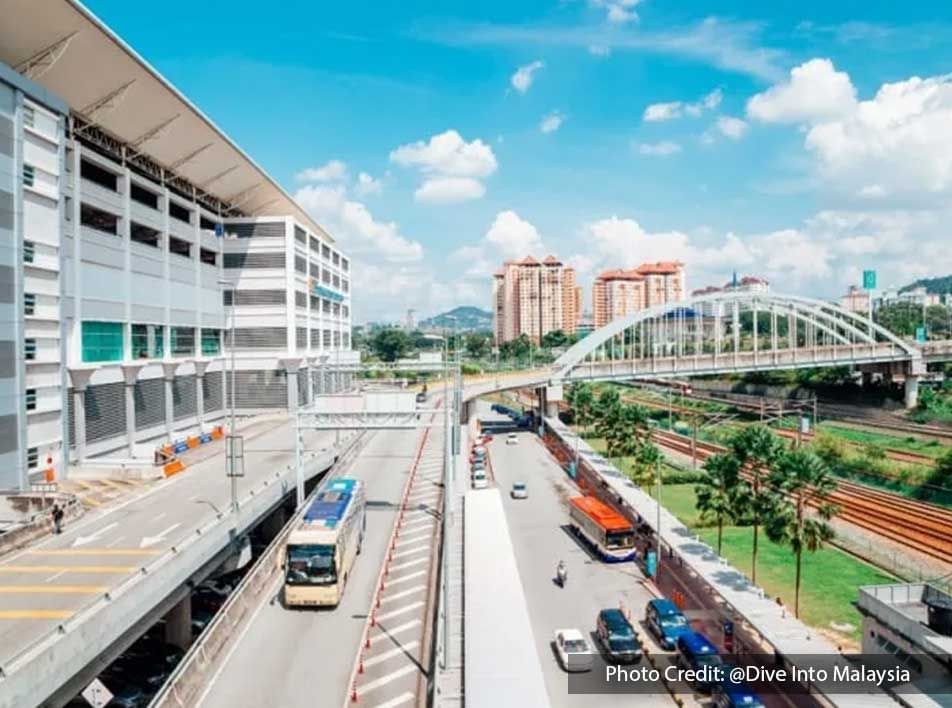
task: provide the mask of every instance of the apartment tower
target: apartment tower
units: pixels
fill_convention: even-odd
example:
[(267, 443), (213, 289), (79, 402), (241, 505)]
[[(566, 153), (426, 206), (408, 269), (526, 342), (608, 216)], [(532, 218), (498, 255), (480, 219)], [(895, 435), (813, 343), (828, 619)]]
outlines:
[(525, 335), (537, 344), (546, 333), (558, 330), (574, 334), (580, 311), (580, 299), (574, 270), (551, 255), (540, 262), (530, 256), (518, 261), (507, 261), (494, 276), (493, 293), (494, 337), (496, 346)]

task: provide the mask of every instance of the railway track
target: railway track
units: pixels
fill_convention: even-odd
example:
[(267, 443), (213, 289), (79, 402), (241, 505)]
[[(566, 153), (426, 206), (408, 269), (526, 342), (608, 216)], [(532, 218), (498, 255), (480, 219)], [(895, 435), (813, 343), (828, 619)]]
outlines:
[[(952, 563), (952, 510), (933, 504), (909, 499), (884, 491), (874, 489), (854, 482), (839, 480), (829, 500), (841, 508), (836, 517), (914, 550), (947, 563)], [(665, 431), (653, 431), (653, 438), (661, 446), (687, 455), (691, 455), (691, 440), (687, 437)], [(727, 448), (698, 440), (696, 449), (698, 458), (703, 460)]]

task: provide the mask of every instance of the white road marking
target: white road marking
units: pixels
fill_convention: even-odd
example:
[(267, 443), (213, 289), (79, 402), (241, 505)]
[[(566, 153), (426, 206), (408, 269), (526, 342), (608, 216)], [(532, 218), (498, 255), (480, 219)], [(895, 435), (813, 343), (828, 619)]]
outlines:
[(398, 571), (410, 567), (418, 565), (425, 563), (430, 559), (426, 558), (422, 558), (416, 560), (410, 561), (396, 565), (390, 567), (391, 572)]
[(398, 579), (394, 580), (390, 580), (385, 583), (386, 587), (390, 587), (396, 584), (402, 583), (412, 579), (426, 574), (428, 572), (425, 570), (412, 573), (406, 575)]
[(394, 708), (398, 706), (414, 699), (414, 693), (407, 692), (395, 698), (375, 706), (375, 708)]
[(382, 615), (380, 615), (376, 618), (378, 622), (386, 620), (396, 616), (410, 612), (424, 605), (424, 601), (416, 601), (396, 610), (391, 611)]
[(394, 628), (386, 629), (385, 633), (382, 629), (381, 633), (392, 635), (405, 631), (421, 624), (421, 620), (415, 619), (407, 622)]
[(387, 675), (358, 687), (358, 693), (367, 693), (387, 684), (395, 679), (406, 675), (410, 673), (418, 671), (417, 666), (412, 664), (396, 670)]
[(426, 584), (421, 584), (393, 595), (384, 595), (382, 599), (384, 603), (410, 595), (426, 588)]
[(422, 530), (413, 530), (408, 534), (400, 536), (397, 540), (398, 544), (411, 541), (418, 541), (432, 535), (432, 529), (426, 529)]
[(88, 544), (99, 540), (101, 536), (113, 528), (118, 526), (118, 522), (114, 522), (101, 528), (87, 536), (80, 536), (73, 541), (72, 547), (76, 547)]
[(152, 521), (158, 521), (167, 516), (167, 512), (163, 512), (153, 517)]
[(399, 558), (431, 550), (428, 545), (424, 545), (417, 548), (399, 552), (394, 554), (394, 559)]
[(62, 570), (47, 578), (44, 582), (48, 583), (51, 582), (57, 578), (69, 571), (65, 570)]
[(172, 525), (155, 536), (149, 536), (143, 537), (140, 544), (140, 548), (151, 546), (164, 541), (166, 536), (182, 524), (180, 522)]
[(419, 645), (419, 641), (413, 640), (395, 648), (387, 651), (383, 653), (364, 660), (364, 668), (375, 665), (392, 657), (402, 654), (407, 650), (413, 649)]
[(123, 540), (124, 536), (119, 536), (113, 541), (106, 545), (107, 548), (112, 548), (116, 546), (119, 542)]

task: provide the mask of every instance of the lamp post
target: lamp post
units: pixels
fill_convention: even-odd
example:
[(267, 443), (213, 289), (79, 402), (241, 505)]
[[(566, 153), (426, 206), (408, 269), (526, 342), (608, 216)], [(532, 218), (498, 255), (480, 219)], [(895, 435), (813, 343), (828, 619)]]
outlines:
[(229, 333), (230, 381), (230, 432), (228, 438), (227, 452), (228, 464), (228, 475), (230, 479), (231, 495), (231, 506), (233, 513), (238, 513), (236, 454), (237, 437), (236, 430), (236, 370), (235, 351), (236, 347), (235, 336), (235, 289), (234, 284), (227, 280), (218, 280), (218, 284), (222, 287), (222, 293), (226, 292), (225, 288), (230, 286), (231, 300), (229, 307), (230, 320)]

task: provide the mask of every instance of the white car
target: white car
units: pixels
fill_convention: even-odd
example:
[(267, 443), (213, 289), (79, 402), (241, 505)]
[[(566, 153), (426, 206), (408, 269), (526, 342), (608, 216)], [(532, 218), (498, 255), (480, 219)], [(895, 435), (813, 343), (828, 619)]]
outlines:
[(516, 433), (510, 433), (507, 435), (506, 444), (509, 445), (513, 445), (518, 444), (518, 437)]
[(581, 631), (574, 629), (560, 629), (555, 632), (555, 639), (554, 643), (559, 661), (564, 670), (568, 672), (580, 672), (589, 671), (593, 668), (594, 658), (594, 653)]
[(478, 471), (473, 475), (472, 480), (472, 485), (473, 489), (484, 489), (488, 487), (488, 480), (484, 472)]
[(523, 482), (516, 482), (512, 484), (511, 495), (512, 499), (528, 499), (528, 490), (527, 485)]

